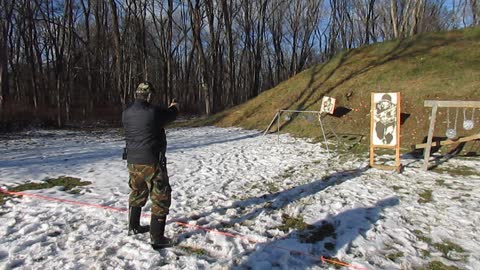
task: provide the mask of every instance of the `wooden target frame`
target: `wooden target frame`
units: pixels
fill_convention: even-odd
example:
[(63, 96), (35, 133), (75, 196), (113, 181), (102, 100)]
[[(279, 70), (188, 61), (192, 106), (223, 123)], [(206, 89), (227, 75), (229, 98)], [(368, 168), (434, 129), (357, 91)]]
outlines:
[[(371, 108), (370, 113), (371, 117), (370, 140), (370, 167), (386, 170), (395, 170), (399, 173), (401, 169), (400, 156), (400, 140), (401, 118), (401, 98), (399, 92), (394, 92), (390, 93), (371, 93)], [(395, 165), (393, 166), (378, 164), (375, 163), (375, 149), (395, 149)], [(382, 133), (382, 142), (379, 142), (379, 129), (384, 131), (388, 128), (390, 131), (393, 127), (393, 132), (389, 133), (389, 137), (385, 140), (386, 135)], [(388, 115), (388, 119), (385, 124), (385, 115)]]
[(452, 140), (450, 139), (436, 143), (433, 142), (433, 136), (435, 127), (437, 112), (438, 108), (472, 108), (476, 109), (480, 108), (480, 101), (469, 101), (447, 100), (424, 100), (424, 107), (432, 107), (432, 113), (430, 119), (427, 141), (426, 143), (416, 145), (415, 148), (416, 149), (424, 148), (424, 163), (422, 169), (426, 172), (429, 168), (429, 162), (431, 151), (432, 146), (445, 145), (476, 140), (480, 139), (480, 133), (476, 134), (456, 140)]

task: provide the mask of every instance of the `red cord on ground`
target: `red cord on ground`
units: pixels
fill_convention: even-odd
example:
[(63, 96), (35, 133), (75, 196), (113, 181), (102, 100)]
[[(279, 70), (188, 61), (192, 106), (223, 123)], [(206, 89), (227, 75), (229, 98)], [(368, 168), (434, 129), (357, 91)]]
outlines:
[[(234, 234), (232, 233), (215, 230), (196, 225), (194, 225), (178, 221), (175, 221), (176, 224), (181, 226), (188, 227), (192, 227), (198, 229), (225, 236), (245, 240), (251, 243), (258, 244), (264, 244), (269, 245), (275, 248), (284, 250), (288, 251), (292, 253), (299, 254), (319, 260), (323, 263), (327, 262), (328, 263), (337, 265), (344, 266), (354, 269), (363, 270), (369, 270), (366, 268), (349, 264), (336, 260), (328, 259), (323, 256), (320, 257), (300, 251), (286, 248), (267, 243), (268, 242), (262, 242), (239, 235)], [(0, 192), (5, 194), (19, 196), (24, 196), (36, 198), (45, 200), (65, 203), (82, 206), (97, 208), (115, 211), (120, 212), (128, 212), (128, 209), (125, 209), (97, 204), (81, 202), (71, 200), (55, 198), (41, 195), (21, 192), (16, 192), (5, 190), (0, 187)], [(143, 216), (150, 216), (149, 212), (142, 215)]]

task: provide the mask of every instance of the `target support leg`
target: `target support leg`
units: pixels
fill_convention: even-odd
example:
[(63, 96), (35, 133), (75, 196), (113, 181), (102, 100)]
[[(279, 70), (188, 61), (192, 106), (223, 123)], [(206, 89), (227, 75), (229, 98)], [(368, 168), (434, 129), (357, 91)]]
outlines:
[(435, 105), (432, 108), (432, 113), (430, 121), (429, 131), (428, 133), (427, 144), (424, 151), (424, 164), (422, 169), (426, 171), (428, 170), (428, 163), (430, 156), (431, 149), (433, 137), (434, 128), (435, 128), (436, 115), (438, 107), (439, 106)]

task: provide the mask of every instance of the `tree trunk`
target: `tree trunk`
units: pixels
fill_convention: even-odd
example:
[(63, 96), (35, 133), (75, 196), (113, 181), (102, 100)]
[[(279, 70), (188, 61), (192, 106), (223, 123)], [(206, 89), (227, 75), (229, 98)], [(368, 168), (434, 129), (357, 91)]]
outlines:
[(188, 0), (188, 4), (190, 13), (192, 27), (193, 37), (195, 41), (196, 50), (198, 54), (199, 69), (200, 81), (200, 89), (203, 93), (205, 104), (205, 111), (206, 115), (210, 115), (212, 112), (212, 104), (209, 102), (211, 101), (209, 80), (210, 78), (209, 73), (209, 69), (205, 54), (202, 43), (201, 35), (201, 23), (202, 19), (201, 16), (200, 3), (198, 0), (194, 8), (191, 0)]
[(396, 0), (391, 0), (390, 3), (390, 8), (391, 20), (393, 31), (394, 36), (392, 37), (397, 38), (399, 37), (398, 26), (398, 22), (397, 5)]
[(8, 40), (12, 38), (9, 34), (9, 32), (12, 26), (12, 17), (14, 4), (13, 1), (1, 1), (0, 8), (4, 9), (1, 13), (6, 17), (0, 20), (0, 85), (0, 113), (3, 117), (5, 114), (5, 107), (9, 99), (10, 95), (10, 84), (8, 68), (8, 63), (10, 58), (8, 44)]
[(120, 97), (122, 108), (126, 108), (126, 94), (122, 88), (122, 74), (123, 60), (122, 55), (121, 40), (119, 23), (116, 2), (115, 4), (115, 0), (109, 0), (109, 2), (112, 14), (113, 26), (113, 35), (115, 59), (115, 73), (117, 92)]
[(9, 90), (8, 65), (8, 51), (7, 38), (8, 40), (7, 22), (1, 20), (0, 25), (1, 34), (0, 45), (0, 86), (1, 90), (0, 95), (0, 113), (3, 117), (4, 113), (4, 108), (9, 95)]
[(470, 0), (471, 4), (472, 16), (472, 24), (473, 26), (478, 25), (480, 25), (479, 12), (480, 12), (479, 9), (480, 9), (477, 0)]
[(229, 82), (226, 99), (225, 100), (227, 106), (233, 106), (233, 96), (235, 92), (236, 77), (235, 70), (235, 49), (233, 41), (232, 26), (232, 7), (233, 3), (231, 1), (227, 4), (226, 0), (221, 0), (224, 21), (227, 38), (228, 56), (228, 72)]
[(173, 70), (172, 72), (173, 66), (173, 56), (172, 47), (173, 39), (172, 41), (173, 33), (173, 0), (168, 0), (168, 8), (167, 15), (168, 13), (167, 34), (166, 47), (167, 55), (166, 59), (167, 61), (166, 65), (167, 73), (166, 75), (167, 79), (167, 87), (166, 91), (167, 95), (166, 98), (166, 102), (169, 103), (173, 97), (172, 98), (173, 88)]

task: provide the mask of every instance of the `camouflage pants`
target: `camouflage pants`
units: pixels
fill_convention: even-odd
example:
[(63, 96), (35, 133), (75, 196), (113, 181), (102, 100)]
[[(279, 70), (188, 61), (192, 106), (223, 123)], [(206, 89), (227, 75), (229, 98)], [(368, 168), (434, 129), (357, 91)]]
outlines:
[(129, 198), (129, 206), (136, 207), (142, 207), (147, 203), (149, 195), (152, 203), (151, 209), (152, 215), (161, 216), (169, 214), (169, 208), (171, 204), (171, 189), (166, 168), (162, 168), (159, 164), (152, 165), (136, 164), (128, 164), (129, 176), (129, 184), (131, 191)]

